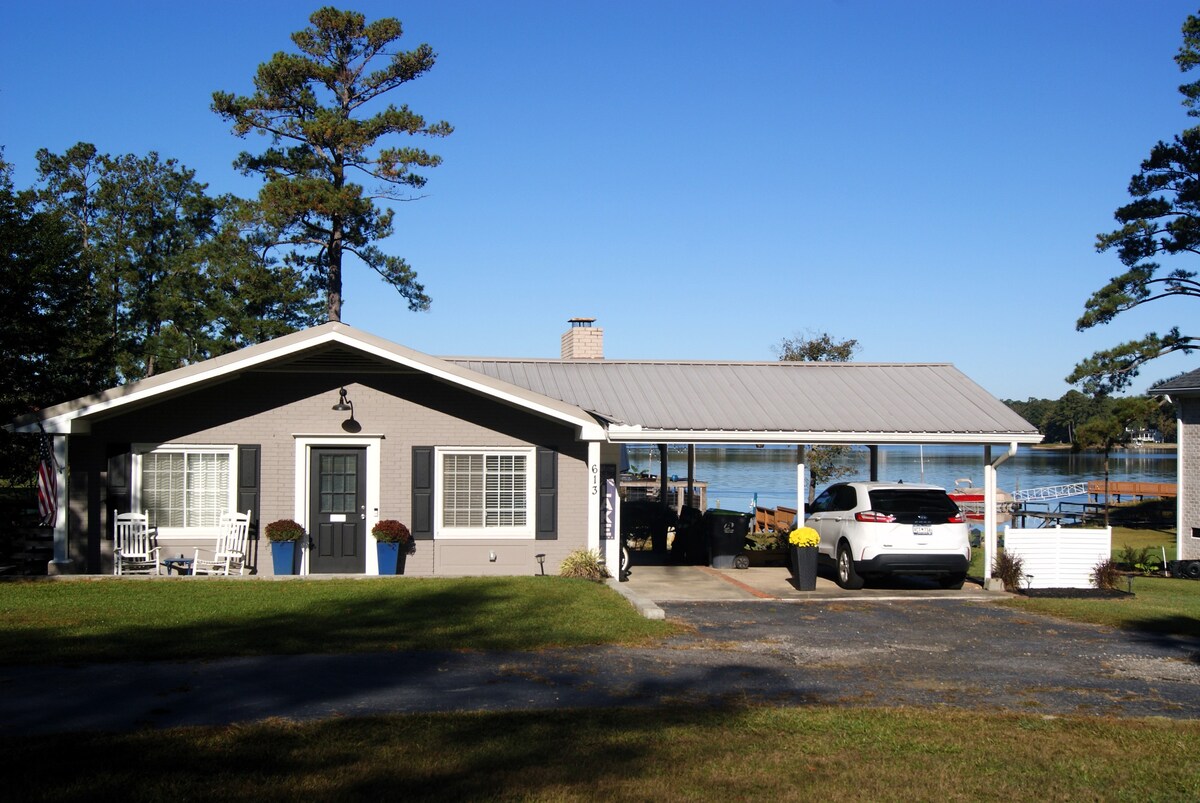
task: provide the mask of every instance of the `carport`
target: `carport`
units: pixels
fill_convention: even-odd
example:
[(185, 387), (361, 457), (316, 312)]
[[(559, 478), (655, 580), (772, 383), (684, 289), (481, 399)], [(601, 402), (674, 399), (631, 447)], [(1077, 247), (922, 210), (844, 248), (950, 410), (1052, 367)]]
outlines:
[[(893, 363), (630, 361), (600, 359), (470, 359), (450, 360), (478, 372), (588, 410), (604, 427), (608, 437), (601, 450), (601, 480), (616, 480), (622, 445), (651, 445), (659, 447), (665, 496), (668, 445), (688, 445), (688, 487), (694, 483), (694, 450), (697, 445), (782, 444), (797, 446), (798, 511), (803, 518), (805, 481), (802, 446), (818, 444), (864, 446), (869, 450), (871, 480), (877, 477), (879, 445), (977, 444), (985, 483), (984, 570), (989, 575), (996, 542), (996, 471), (1023, 444), (1039, 443), (1042, 437), (1035, 428), (949, 363)], [(609, 565), (616, 565), (618, 544), (610, 526), (600, 546)]]

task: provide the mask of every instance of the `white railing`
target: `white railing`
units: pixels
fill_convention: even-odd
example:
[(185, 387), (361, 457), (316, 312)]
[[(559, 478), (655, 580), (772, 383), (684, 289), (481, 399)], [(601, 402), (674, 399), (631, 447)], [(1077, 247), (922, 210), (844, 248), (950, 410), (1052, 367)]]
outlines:
[(1084, 482), (1019, 490), (1014, 491), (1012, 495), (1015, 502), (1043, 501), (1081, 495), (1088, 493), (1088, 483)]

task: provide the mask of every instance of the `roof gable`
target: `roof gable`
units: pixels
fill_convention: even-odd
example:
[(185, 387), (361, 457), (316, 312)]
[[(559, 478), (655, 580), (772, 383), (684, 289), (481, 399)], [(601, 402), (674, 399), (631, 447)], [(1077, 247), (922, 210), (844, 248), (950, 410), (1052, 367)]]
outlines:
[(577, 407), (465, 369), (443, 360), (365, 333), (341, 322), (331, 322), (253, 346), (52, 407), (19, 419), (10, 427), (17, 431), (36, 431), (40, 422), (47, 432), (70, 432), (75, 421), (105, 414), (111, 410), (159, 400), (230, 379), (248, 371), (373, 371), (422, 373), (525, 410), (579, 427), (582, 440), (602, 439), (604, 432), (591, 415)]

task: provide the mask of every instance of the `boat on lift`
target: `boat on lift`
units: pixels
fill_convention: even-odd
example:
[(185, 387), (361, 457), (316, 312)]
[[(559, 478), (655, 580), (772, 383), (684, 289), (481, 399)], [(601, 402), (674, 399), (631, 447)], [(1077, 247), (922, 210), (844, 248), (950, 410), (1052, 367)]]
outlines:
[[(983, 522), (985, 517), (985, 489), (975, 487), (969, 478), (960, 478), (955, 481), (955, 489), (948, 491), (949, 497), (956, 503), (966, 518), (970, 521)], [(1013, 495), (997, 488), (996, 495), (996, 522), (1003, 522), (1010, 520), (1014, 505)]]

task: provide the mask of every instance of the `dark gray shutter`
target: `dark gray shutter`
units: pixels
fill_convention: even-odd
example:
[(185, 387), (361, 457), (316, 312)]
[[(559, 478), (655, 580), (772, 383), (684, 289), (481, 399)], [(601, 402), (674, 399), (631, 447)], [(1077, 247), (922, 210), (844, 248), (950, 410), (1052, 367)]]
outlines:
[(261, 447), (257, 445), (239, 445), (237, 449), (237, 489), (236, 510), (242, 512), (249, 510), (251, 514), (249, 537), (254, 540), (258, 537), (259, 527), (260, 485), (260, 459)]
[(412, 450), (412, 520), (411, 533), (414, 539), (433, 539), (434, 500), (433, 491), (434, 469), (434, 447), (414, 446)]
[(536, 457), (536, 503), (535, 524), (536, 540), (557, 540), (557, 451), (538, 447)]
[(132, 500), (131, 496), (132, 486), (131, 478), (132, 468), (132, 455), (127, 444), (118, 444), (113, 447), (124, 451), (110, 455), (107, 460), (106, 499), (107, 524), (105, 537), (111, 539), (114, 533), (114, 525), (117, 514), (131, 512)]

